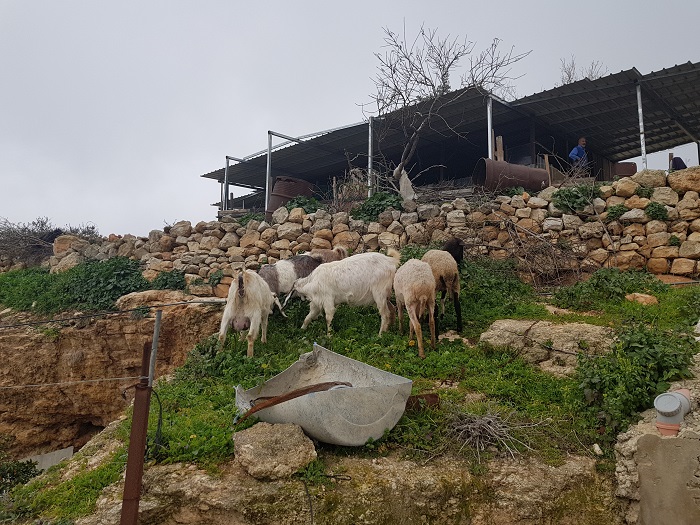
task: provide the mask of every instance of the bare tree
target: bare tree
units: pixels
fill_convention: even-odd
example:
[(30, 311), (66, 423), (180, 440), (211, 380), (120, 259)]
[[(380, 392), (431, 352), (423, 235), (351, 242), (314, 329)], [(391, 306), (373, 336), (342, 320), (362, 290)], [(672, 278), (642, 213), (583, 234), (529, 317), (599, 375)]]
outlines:
[(608, 70), (601, 61), (594, 60), (586, 67), (578, 69), (576, 63), (575, 56), (571, 55), (570, 60), (563, 58), (560, 59), (560, 82), (558, 86), (569, 84), (583, 79), (594, 80), (602, 77), (608, 74)]
[[(416, 37), (411, 40), (407, 38), (405, 27), (402, 35), (384, 27), (385, 53), (374, 53), (379, 61), (377, 74), (375, 78), (376, 93), (371, 96), (378, 116), (391, 115), (391, 124), (397, 123), (405, 137), (405, 144), (399, 162), (390, 170), (393, 187), (406, 199), (413, 199), (415, 195), (407, 168), (415, 153), (421, 135), (435, 119), (440, 119), (441, 108), (459, 99), (471, 88), (501, 96), (512, 95), (514, 91), (512, 82), (516, 77), (511, 76), (511, 66), (529, 54), (529, 52), (516, 54), (513, 47), (506, 51), (500, 49), (501, 40), (495, 38), (490, 46), (481, 52), (475, 52), (475, 43), (464, 39), (438, 36), (437, 29), (428, 29), (422, 26)], [(465, 58), (468, 63), (467, 71), (460, 76), (458, 89), (452, 92), (451, 81)]]

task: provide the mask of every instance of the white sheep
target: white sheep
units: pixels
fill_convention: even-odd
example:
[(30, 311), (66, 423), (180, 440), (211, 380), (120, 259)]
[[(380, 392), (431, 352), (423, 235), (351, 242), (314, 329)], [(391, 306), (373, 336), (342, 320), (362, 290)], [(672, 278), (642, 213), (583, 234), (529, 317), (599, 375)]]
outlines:
[(248, 330), (247, 339), (248, 344), (247, 351), (247, 357), (253, 357), (253, 347), (259, 331), (262, 327), (261, 341), (266, 344), (266, 337), (268, 317), (272, 310), (274, 302), (274, 297), (267, 284), (256, 272), (249, 270), (243, 270), (235, 275), (230, 288), (219, 331), (219, 342), (223, 347), (228, 329), (232, 326), (234, 330), (239, 331)]
[(306, 329), (309, 323), (325, 311), (328, 333), (329, 333), (337, 304), (345, 303), (357, 306), (376, 304), (381, 316), (380, 334), (388, 329), (393, 319), (393, 307), (390, 302), (393, 280), (400, 257), (399, 251), (389, 249), (389, 256), (374, 252), (357, 254), (341, 260), (320, 265), (307, 277), (296, 281), (293, 290), (310, 301), (310, 310), (303, 323), (302, 329)]
[[(455, 313), (457, 320), (457, 331), (461, 332), (463, 328), (461, 312), (461, 305), (459, 300), (460, 284), (459, 269), (457, 263), (452, 255), (448, 251), (432, 249), (426, 252), (421, 260), (429, 264), (433, 274), (435, 282), (435, 288), (437, 292), (442, 292), (442, 315), (444, 315), (446, 294), (450, 293), (454, 302)], [(437, 310), (437, 303), (434, 309)]]
[(415, 330), (420, 358), (425, 358), (420, 320), (426, 311), (428, 312), (431, 338), (431, 347), (435, 349), (436, 339), (434, 313), (436, 292), (435, 279), (428, 263), (415, 259), (410, 259), (397, 270), (394, 279), (394, 290), (397, 302), (399, 330), (402, 331), (403, 308), (405, 304), (409, 319), (409, 341), (412, 337), (413, 330)]

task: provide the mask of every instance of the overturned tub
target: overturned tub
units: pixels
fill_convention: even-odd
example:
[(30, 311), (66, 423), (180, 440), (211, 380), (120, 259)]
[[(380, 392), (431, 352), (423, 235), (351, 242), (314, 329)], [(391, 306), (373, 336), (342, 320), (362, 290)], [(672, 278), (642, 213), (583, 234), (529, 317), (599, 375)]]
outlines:
[(504, 161), (497, 161), (487, 158), (483, 158), (478, 161), (474, 171), (472, 180), (473, 184), (481, 186), (490, 191), (494, 191), (512, 187), (522, 187), (529, 190), (534, 190), (538, 191), (548, 186), (550, 179), (548, 172), (544, 169), (509, 163)]

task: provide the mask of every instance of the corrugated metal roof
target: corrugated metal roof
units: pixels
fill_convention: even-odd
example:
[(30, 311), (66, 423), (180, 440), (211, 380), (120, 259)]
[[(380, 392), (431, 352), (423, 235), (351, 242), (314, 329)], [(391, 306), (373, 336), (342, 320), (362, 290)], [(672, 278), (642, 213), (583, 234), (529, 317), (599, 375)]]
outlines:
[(638, 83), (641, 87), (646, 149), (647, 153), (660, 151), (700, 139), (700, 63), (688, 63), (642, 75), (634, 68), (591, 81), (586, 79), (516, 100), (510, 104), (548, 125), (578, 135), (586, 135), (589, 148), (612, 161), (620, 161), (641, 155), (636, 88)]
[[(642, 75), (635, 68), (592, 80), (586, 79), (522, 98), (512, 102), (493, 105), (493, 115), (498, 134), (504, 132), (527, 134), (533, 122), (567, 137), (587, 136), (589, 150), (612, 161), (629, 159), (641, 154), (636, 93), (637, 83), (641, 86), (647, 153), (652, 153), (700, 139), (700, 63), (688, 63)], [(287, 175), (311, 181), (325, 180), (334, 175), (342, 175), (349, 167), (348, 158), (360, 158), (367, 153), (368, 131), (366, 122), (320, 134), (297, 144), (274, 150), (272, 154), (273, 175)], [(486, 95), (477, 89), (454, 91), (443, 98), (439, 118), (432, 121), (431, 128), (421, 135), (419, 150), (434, 149), (445, 143), (455, 146), (455, 139), (470, 141), (470, 135), (480, 144), (485, 141), (486, 119)], [(250, 159), (229, 167), (229, 183), (263, 188), (265, 183), (267, 155), (266, 150)], [(398, 158), (406, 140), (401, 130), (391, 124), (393, 115), (388, 115), (383, 122), (388, 131), (381, 141), (381, 154), (386, 158)], [(223, 182), (224, 168), (202, 175)], [(355, 160), (353, 165), (365, 165), (365, 161)]]

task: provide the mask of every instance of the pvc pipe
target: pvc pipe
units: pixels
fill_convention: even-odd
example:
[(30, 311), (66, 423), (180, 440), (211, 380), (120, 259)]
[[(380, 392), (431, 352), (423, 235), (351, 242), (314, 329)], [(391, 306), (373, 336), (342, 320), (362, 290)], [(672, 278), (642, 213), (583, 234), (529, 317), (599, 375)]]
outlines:
[(662, 435), (673, 436), (677, 435), (680, 428), (680, 423), (684, 417), (690, 410), (690, 391), (686, 389), (682, 389), (664, 393), (657, 396), (654, 401), (654, 406), (657, 411), (656, 426)]
[(368, 163), (367, 167), (368, 179), (368, 198), (371, 197), (374, 190), (372, 182), (373, 174), (372, 175), (373, 163), (373, 117), (370, 115), (368, 125)]

